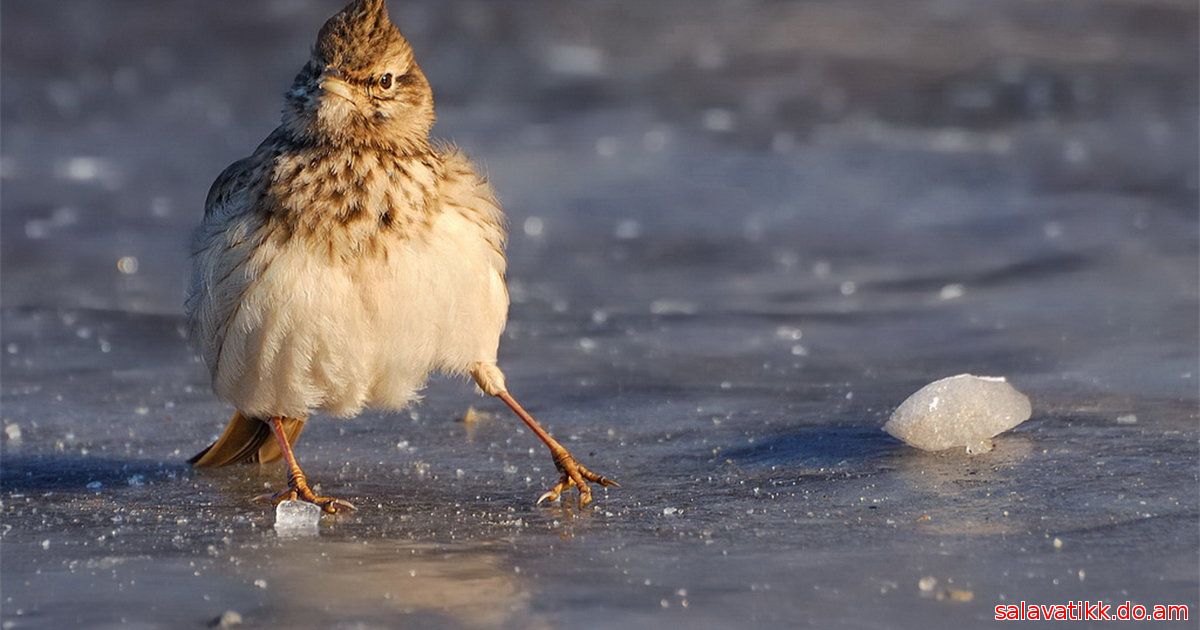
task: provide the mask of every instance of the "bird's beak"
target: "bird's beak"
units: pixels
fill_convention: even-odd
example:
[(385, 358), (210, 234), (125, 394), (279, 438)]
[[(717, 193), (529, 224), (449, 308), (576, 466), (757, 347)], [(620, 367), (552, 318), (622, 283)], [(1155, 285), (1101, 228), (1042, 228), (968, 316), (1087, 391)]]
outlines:
[(319, 86), (323, 94), (331, 94), (342, 98), (353, 103), (353, 97), (351, 87), (347, 82), (335, 77), (326, 75), (321, 78)]

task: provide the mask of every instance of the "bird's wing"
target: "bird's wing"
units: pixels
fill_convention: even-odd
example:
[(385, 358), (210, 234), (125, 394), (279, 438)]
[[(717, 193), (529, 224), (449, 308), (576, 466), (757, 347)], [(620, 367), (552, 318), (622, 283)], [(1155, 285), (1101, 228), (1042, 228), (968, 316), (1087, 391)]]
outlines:
[(446, 169), (442, 192), (443, 201), (449, 208), (457, 211), (477, 226), (494, 255), (492, 259), (493, 266), (502, 279), (506, 272), (505, 250), (507, 237), (507, 222), (501, 206), (486, 176), (479, 173), (474, 164), (461, 150), (452, 145), (442, 145), (439, 150)]
[(250, 204), (244, 203), (245, 197), (268, 183), (267, 171), (273, 158), (279, 155), (282, 149), (284, 130), (280, 127), (267, 137), (249, 157), (236, 161), (225, 169), (212, 184), (207, 196), (205, 206), (205, 218), (222, 214), (229, 210), (250, 210)]
[(266, 214), (259, 206), (264, 202), (266, 189), (271, 179), (270, 169), (275, 157), (279, 154), (281, 131), (276, 130), (250, 157), (237, 161), (224, 170), (210, 189), (205, 208), (205, 215), (193, 238), (192, 271), (185, 303), (191, 341), (197, 346), (210, 370), (215, 375), (220, 362), (225, 336), (231, 322), (236, 318), (242, 295), (258, 274), (252, 259), (266, 237)]

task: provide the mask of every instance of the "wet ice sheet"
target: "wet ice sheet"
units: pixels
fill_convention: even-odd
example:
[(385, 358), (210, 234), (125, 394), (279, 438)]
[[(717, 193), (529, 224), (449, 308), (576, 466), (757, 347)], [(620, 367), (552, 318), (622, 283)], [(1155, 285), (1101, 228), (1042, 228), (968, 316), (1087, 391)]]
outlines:
[[(310, 423), (298, 450), (312, 479), (362, 510), (322, 522), (319, 536), (302, 543), (276, 535), (272, 510), (249, 500), (282, 484), (282, 469), (193, 473), (182, 461), (216, 436), (227, 417), (179, 336), (185, 236), (214, 174), (263, 136), (327, 6), (306, 2), (251, 3), (197, 16), (186, 4), (4, 3), (2, 283), (3, 423), (22, 435), (2, 445), (1, 615), (18, 626), (199, 625), (235, 609), (251, 624), (655, 627), (988, 625), (996, 602), (1096, 599), (1197, 603), (1197, 542), (1195, 8), (1184, 3), (1116, 2), (1094, 5), (973, 2), (955, 4), (813, 3), (637, 4), (633, 23), (614, 9), (525, 4), (504, 15), (474, 2), (395, 6), (441, 97), (441, 129), (484, 161), (513, 217), (513, 317), (502, 352), (513, 388), (587, 464), (622, 481), (585, 513), (531, 505), (556, 475), (532, 436), (462, 382), (437, 381), (413, 414)], [(1006, 374), (1039, 402), (1037, 415), (976, 459), (916, 453), (877, 430), (898, 400), (938, 377), (965, 371)], [(51, 27), (76, 33), (78, 47), (46, 48)], [(972, 593), (971, 602), (935, 596), (949, 588)], [(469, 404), (492, 417), (460, 423)]]

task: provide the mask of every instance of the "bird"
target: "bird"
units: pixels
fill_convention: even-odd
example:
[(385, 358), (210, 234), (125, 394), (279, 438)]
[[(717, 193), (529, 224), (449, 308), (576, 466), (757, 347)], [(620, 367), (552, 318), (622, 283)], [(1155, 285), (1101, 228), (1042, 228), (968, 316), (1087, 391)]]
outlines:
[(217, 440), (189, 460), (197, 468), (284, 461), (288, 472), (287, 487), (262, 499), (312, 502), (328, 514), (356, 508), (350, 501), (315, 494), (298, 461), (294, 448), (309, 417), (319, 414), (349, 419), (368, 409), (399, 411), (414, 403), (432, 372), (471, 377), (483, 393), (501, 400), (548, 449), (560, 476), (536, 503), (557, 502), (574, 487), (581, 508), (592, 502), (591, 484), (614, 488), (620, 484), (585, 467), (512, 396), (497, 360), (499, 342), (507, 321), (509, 298), (506, 282), (506, 217), (488, 179), (457, 145), (430, 137), (435, 120), (434, 94), (410, 44), (390, 18), (385, 0), (354, 0), (323, 24), (309, 58), (285, 95), (281, 124), (247, 157), (228, 166), (211, 186), (194, 240), (185, 306), (188, 334), (209, 371), (216, 396), (232, 404), (236, 411)]

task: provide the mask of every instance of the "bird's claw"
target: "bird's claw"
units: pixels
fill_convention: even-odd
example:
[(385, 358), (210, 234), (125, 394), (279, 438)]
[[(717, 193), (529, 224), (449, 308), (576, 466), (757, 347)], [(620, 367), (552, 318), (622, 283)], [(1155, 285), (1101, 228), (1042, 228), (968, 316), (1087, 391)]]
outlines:
[(290, 487), (280, 492), (263, 494), (254, 499), (258, 502), (268, 502), (275, 505), (284, 501), (302, 501), (314, 504), (321, 508), (324, 513), (335, 514), (341, 511), (357, 511), (356, 507), (350, 502), (339, 498), (319, 496), (306, 487), (298, 488)]
[(567, 451), (555, 456), (555, 464), (561, 475), (560, 479), (553, 487), (538, 498), (536, 505), (540, 506), (544, 503), (553, 503), (559, 500), (563, 492), (573, 486), (577, 488), (579, 495), (578, 503), (580, 508), (584, 508), (592, 502), (592, 492), (588, 482), (595, 483), (605, 487), (619, 487), (619, 483), (614, 480), (595, 473), (576, 461)]

